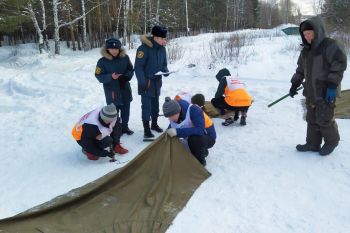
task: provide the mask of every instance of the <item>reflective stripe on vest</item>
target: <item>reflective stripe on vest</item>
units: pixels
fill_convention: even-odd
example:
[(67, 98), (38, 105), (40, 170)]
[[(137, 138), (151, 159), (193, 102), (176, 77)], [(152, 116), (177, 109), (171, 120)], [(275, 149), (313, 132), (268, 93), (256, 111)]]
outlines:
[(245, 88), (245, 84), (241, 82), (236, 78), (233, 76), (226, 76), (227, 85), (225, 89), (225, 102), (231, 106), (237, 107), (250, 106), (252, 101), (252, 98), (248, 93)]
[[(171, 121), (170, 124), (172, 128), (189, 128), (193, 127), (193, 124), (190, 118), (190, 109), (192, 105), (193, 104), (190, 104), (187, 110), (185, 119), (180, 123), (176, 123)], [(204, 112), (203, 112), (205, 127), (206, 128), (208, 128), (212, 126), (213, 124), (213, 122), (208, 115)]]
[(83, 132), (83, 127), (82, 129), (83, 124), (87, 123), (88, 124), (96, 125), (101, 133), (101, 134), (96, 137), (97, 140), (101, 140), (107, 136), (110, 136), (116, 123), (116, 120), (112, 121), (109, 125), (109, 127), (105, 127), (100, 123), (98, 119), (101, 108), (98, 108), (86, 114), (82, 117), (80, 119), (75, 125), (72, 130), (72, 135), (75, 140), (81, 140), (81, 136)]

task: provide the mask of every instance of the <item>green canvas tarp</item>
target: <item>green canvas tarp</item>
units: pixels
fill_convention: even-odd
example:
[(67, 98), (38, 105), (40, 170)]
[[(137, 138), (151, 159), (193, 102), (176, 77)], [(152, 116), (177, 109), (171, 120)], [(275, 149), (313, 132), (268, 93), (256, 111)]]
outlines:
[(350, 89), (346, 90), (341, 91), (341, 94), (339, 98), (338, 97), (336, 101), (335, 116), (336, 118), (345, 119), (350, 119)]
[(187, 151), (177, 138), (171, 139), (163, 134), (125, 166), (104, 176), (97, 180), (41, 205), (9, 218), (0, 220), (0, 233), (26, 233), (30, 232), (53, 233), (122, 233), (126, 232), (135, 233), (150, 233), (165, 232), (177, 214), (181, 211), (200, 184), (210, 176), (209, 172)]

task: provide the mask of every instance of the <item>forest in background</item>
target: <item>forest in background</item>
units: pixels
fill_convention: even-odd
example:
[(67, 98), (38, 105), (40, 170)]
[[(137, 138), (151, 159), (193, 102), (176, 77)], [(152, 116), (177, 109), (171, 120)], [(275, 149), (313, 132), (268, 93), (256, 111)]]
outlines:
[[(209, 32), (222, 32), (250, 28), (271, 28), (284, 23), (299, 24), (305, 17), (301, 13), (299, 8), (290, 0), (153, 0), (12, 0), (0, 0), (0, 45), (14, 45), (22, 43), (38, 43), (40, 52), (47, 48), (47, 40), (55, 40), (55, 55), (60, 53), (60, 41), (66, 41), (67, 46), (75, 50), (86, 50), (102, 46), (106, 38), (113, 37), (121, 38), (123, 44), (133, 48), (132, 35), (148, 33), (155, 24), (168, 27), (170, 38)], [(322, 16), (329, 32), (335, 33), (345, 43), (349, 42), (348, 34), (350, 30), (350, 0), (313, 0), (314, 12)]]

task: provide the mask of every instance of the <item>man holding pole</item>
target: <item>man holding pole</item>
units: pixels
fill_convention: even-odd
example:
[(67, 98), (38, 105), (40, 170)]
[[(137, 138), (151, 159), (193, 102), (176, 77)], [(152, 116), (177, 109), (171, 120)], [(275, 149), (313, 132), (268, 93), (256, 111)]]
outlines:
[[(337, 93), (340, 93), (340, 86), (347, 63), (347, 58), (343, 50), (335, 40), (325, 37), (325, 33), (324, 26), (320, 18), (317, 16), (309, 19), (301, 23), (299, 29), (303, 44), (303, 48), (300, 54), (296, 71), (291, 80), (292, 85), (288, 94), (292, 97), (297, 94), (298, 87), (302, 84), (304, 88), (303, 93), (306, 99), (307, 116), (306, 114), (307, 127), (306, 144), (296, 146), (297, 150), (303, 152), (308, 151), (319, 152), (320, 155), (329, 155), (338, 145), (340, 138), (337, 125), (334, 119), (334, 110)], [(322, 138), (325, 142), (321, 148)]]

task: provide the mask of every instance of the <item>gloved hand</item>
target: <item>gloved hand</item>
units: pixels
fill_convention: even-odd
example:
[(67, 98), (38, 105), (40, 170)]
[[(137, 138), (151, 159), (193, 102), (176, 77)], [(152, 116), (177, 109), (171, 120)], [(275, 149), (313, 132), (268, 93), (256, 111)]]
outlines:
[(331, 103), (335, 101), (336, 99), (336, 89), (332, 88), (328, 88), (327, 87), (326, 94), (325, 98), (326, 102)]
[(114, 153), (109, 151), (104, 150), (103, 155), (105, 157), (115, 158), (114, 157)]
[(295, 85), (293, 83), (289, 91), (289, 96), (293, 98), (294, 98), (294, 96), (298, 94), (297, 89), (298, 87)]
[(177, 132), (175, 128), (171, 128), (167, 129), (167, 134), (171, 137), (173, 137), (177, 135)]

